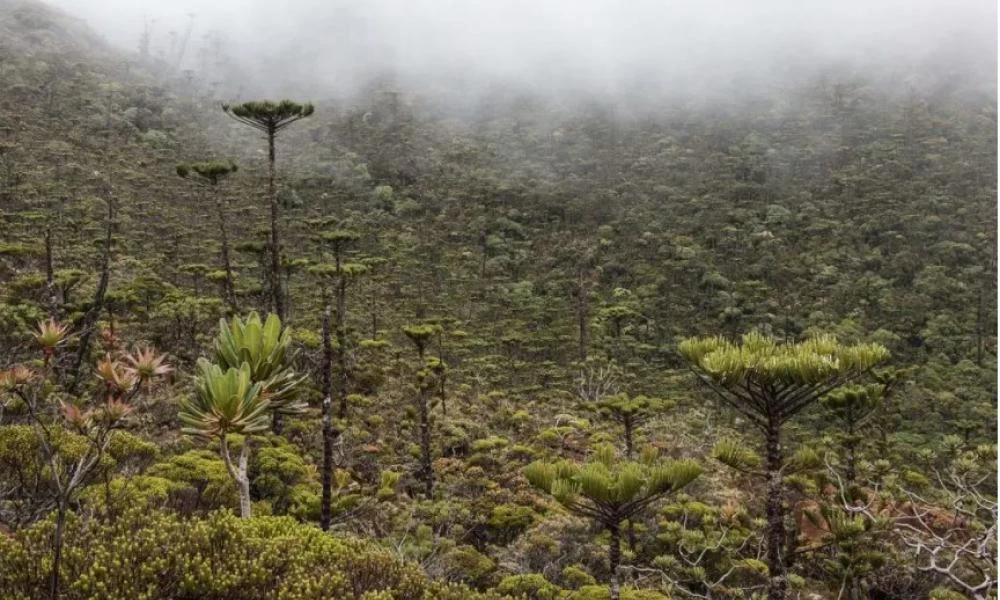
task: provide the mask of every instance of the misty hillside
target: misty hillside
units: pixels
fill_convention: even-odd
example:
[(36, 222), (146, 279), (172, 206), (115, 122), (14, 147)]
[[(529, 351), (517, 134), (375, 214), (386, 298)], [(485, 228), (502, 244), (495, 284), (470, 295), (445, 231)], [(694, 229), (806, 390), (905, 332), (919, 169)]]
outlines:
[[(571, 52), (575, 29), (560, 30), (567, 57), (529, 74), (523, 64), (440, 62), (447, 35), (417, 51), (408, 36), (386, 41), (385, 56), (364, 54), (369, 37), (402, 17), (380, 2), (362, 17), (344, 8), (335, 20), (356, 55), (309, 41), (330, 23), (326, 8), (276, 25), (267, 61), (246, 49), (238, 31), (197, 30), (194, 16), (169, 34), (151, 20), (131, 33), (135, 52), (65, 11), (29, 0), (0, 2), (0, 598), (214, 598), (839, 599), (996, 599), (997, 137), (996, 59), (982, 53), (983, 26), (967, 16), (967, 46), (953, 35), (902, 37), (880, 54), (858, 41), (851, 53), (788, 46), (778, 33), (766, 46), (798, 57), (775, 63), (702, 49), (683, 67), (644, 55), (611, 86), (598, 83), (622, 56)], [(292, 60), (284, 30), (300, 34), (314, 54)], [(616, 36), (650, 27), (610, 14)], [(466, 53), (488, 63), (492, 36)], [(863, 39), (843, 15), (843, 39)], [(534, 56), (526, 23), (521, 59)], [(414, 40), (429, 16), (413, 20)]]

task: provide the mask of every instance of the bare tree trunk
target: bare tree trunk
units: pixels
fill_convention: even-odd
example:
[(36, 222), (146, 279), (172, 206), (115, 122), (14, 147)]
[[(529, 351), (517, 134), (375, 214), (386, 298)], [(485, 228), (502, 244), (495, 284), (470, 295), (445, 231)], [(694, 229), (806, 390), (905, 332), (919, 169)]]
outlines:
[(101, 274), (93, 303), (85, 315), (80, 329), (81, 333), (77, 356), (73, 368), (71, 381), (67, 391), (72, 394), (76, 391), (81, 379), (81, 368), (89, 353), (90, 343), (97, 320), (103, 308), (105, 296), (107, 291), (109, 279), (110, 258), (114, 225), (114, 200), (109, 182), (107, 205), (107, 214), (105, 247), (102, 258)]
[(422, 387), (419, 393), (420, 438), (421, 454), (421, 470), (425, 486), (425, 493), (428, 500), (433, 499), (433, 495), (434, 475), (432, 467), (429, 414), (427, 393), (426, 389)]
[(581, 361), (586, 361), (588, 353), (588, 347), (589, 343), (587, 322), (588, 310), (586, 292), (587, 294), (583, 273), (581, 270), (579, 277), (577, 292), (577, 316), (579, 335), (579, 356)]
[(766, 493), (767, 545), (767, 561), (769, 573), (768, 600), (784, 600), (787, 587), (786, 564), (782, 554), (786, 536), (784, 520), (782, 469), (783, 463), (780, 441), (780, 424), (773, 420), (769, 424), (766, 434), (766, 467), (768, 480)]
[(57, 506), (57, 516), (53, 544), (53, 562), (49, 590), (50, 600), (57, 600), (60, 594), (60, 574), (64, 531), (66, 516), (66, 504), (65, 499), (59, 498)]
[(854, 424), (853, 411), (849, 413), (850, 422), (847, 433), (847, 439), (845, 444), (846, 456), (846, 466), (845, 481), (848, 486), (852, 486), (856, 479), (856, 453), (857, 439), (855, 436), (855, 428)]
[(377, 294), (377, 286), (373, 280), (370, 296), (371, 326), (371, 339), (376, 341), (378, 332)]
[(634, 421), (628, 416), (626, 416), (624, 422), (625, 445), (626, 453), (626, 459), (631, 462), (634, 458)]
[(620, 538), (619, 524), (616, 523), (607, 527), (610, 535), (609, 552), (610, 589), (610, 600), (620, 600), (621, 592), (621, 587), (619, 573), (619, 569), (621, 557)]
[(48, 308), (49, 316), (54, 319), (58, 317), (58, 308), (57, 287), (54, 280), (54, 265), (51, 227), (47, 226), (45, 230), (45, 254), (46, 284), (48, 296)]
[(322, 403), (322, 425), (323, 447), (321, 515), (320, 521), (321, 529), (325, 531), (329, 529), (331, 520), (332, 487), (333, 455), (333, 445), (335, 434), (332, 422), (332, 346), (330, 336), (331, 307), (328, 293), (324, 287), (324, 310), (322, 324), (323, 352), (322, 371), (323, 398)]
[(268, 189), (270, 204), (271, 236), (270, 234), (271, 268), (271, 288), (272, 302), (276, 312), (283, 323), (286, 319), (284, 297), (282, 289), (282, 282), (280, 270), (279, 202), (276, 186), (275, 139), (276, 131), (268, 131), (268, 158), (269, 162)]
[(225, 200), (221, 198), (218, 190), (213, 188), (218, 216), (221, 239), (221, 256), (224, 270), (226, 275), (225, 282), (225, 299), (232, 313), (237, 315), (238, 307), (236, 297), (230, 257), (228, 237), (226, 223), (226, 211)]
[(239, 481), (241, 500), (241, 518), (248, 519), (251, 517), (251, 502), (249, 485), (248, 466), (248, 462), (251, 442), (249, 437), (244, 438), (239, 461), (239, 473), (240, 477)]
[(339, 252), (336, 258), (338, 277), (336, 317), (336, 336), (338, 344), (337, 352), (338, 372), (338, 382), (337, 389), (339, 406), (338, 411), (338, 417), (342, 419), (346, 416), (347, 407), (348, 376), (346, 350), (346, 281), (345, 276), (341, 271)]
[(442, 413), (443, 415), (447, 415), (447, 406), (446, 401), (447, 397), (446, 390), (446, 377), (443, 346), (443, 330), (438, 333), (438, 358), (441, 368), (439, 375), (438, 395), (441, 403)]
[[(271, 222), (270, 249), (271, 266), (270, 271), (272, 303), (278, 316), (282, 323), (286, 323), (286, 312), (280, 267), (279, 210), (279, 203), (276, 185), (275, 144), (276, 131), (272, 129), (267, 132), (268, 136), (268, 158), (269, 162), (268, 181), (268, 190), (270, 202), (270, 218)], [(272, 414), (272, 431), (276, 434), (280, 434), (283, 428), (283, 419), (281, 414), (275, 410)]]
[(251, 516), (251, 508), (248, 469), (248, 463), (251, 441), (248, 435), (244, 438), (240, 454), (238, 467), (234, 466), (230, 455), (227, 436), (223, 435), (220, 439), (220, 452), (229, 473), (238, 487), (240, 495), (240, 510), (241, 518), (248, 520)]

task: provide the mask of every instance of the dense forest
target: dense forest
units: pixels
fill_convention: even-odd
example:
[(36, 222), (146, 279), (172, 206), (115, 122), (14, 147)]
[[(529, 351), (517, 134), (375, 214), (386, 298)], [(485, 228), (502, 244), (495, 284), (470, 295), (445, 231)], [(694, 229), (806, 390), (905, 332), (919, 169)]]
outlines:
[(844, 65), (821, 66), (777, 89), (625, 107), (598, 99), (561, 100), (507, 89), (454, 108), (381, 76), (346, 100), (241, 96), (247, 72), (216, 38), (196, 48), (199, 68), (179, 69), (183, 45), (158, 54), (144, 37), (136, 54), (112, 49), (79, 22), (33, 1), (0, 0), (0, 598), (175, 599), (475, 599), (996, 599), (997, 139), (996, 73), (951, 69), (948, 78), (903, 78)]

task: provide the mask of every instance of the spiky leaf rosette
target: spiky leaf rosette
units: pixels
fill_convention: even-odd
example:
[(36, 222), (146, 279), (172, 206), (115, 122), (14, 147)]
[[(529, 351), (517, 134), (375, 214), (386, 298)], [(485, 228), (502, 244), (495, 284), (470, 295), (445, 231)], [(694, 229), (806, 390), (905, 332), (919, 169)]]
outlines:
[(267, 398), (262, 395), (262, 383), (252, 381), (251, 369), (248, 363), (244, 363), (238, 368), (229, 367), (225, 370), (201, 357), (198, 362), (199, 373), (195, 381), (196, 396), (182, 399), (179, 417), (184, 425), (182, 431), (187, 434), (205, 437), (222, 437), (230, 433), (249, 434), (265, 431), (270, 427), (269, 413), (270, 404)]
[(632, 517), (658, 498), (683, 488), (700, 475), (703, 469), (691, 460), (677, 460), (654, 464), (626, 461), (608, 460), (614, 449), (602, 448), (595, 453), (594, 460), (581, 464), (564, 461), (549, 463), (537, 461), (527, 466), (524, 471), (525, 476), (534, 487), (553, 496), (558, 502), (574, 513), (592, 518), (607, 526), (615, 525)]
[(783, 423), (820, 397), (866, 373), (889, 358), (889, 350), (878, 344), (841, 344), (833, 336), (820, 336), (800, 342), (780, 342), (754, 331), (744, 336), (741, 343), (737, 344), (720, 337), (693, 338), (682, 341), (678, 350), (703, 381), (715, 390), (722, 399), (759, 427), (766, 428), (769, 421)]
[(58, 323), (53, 317), (46, 321), (38, 322), (38, 327), (34, 334), (34, 338), (37, 344), (45, 351), (50, 351), (65, 342), (69, 326)]
[(217, 363), (224, 368), (240, 368), (245, 363), (249, 367), (252, 381), (262, 385), (262, 392), (269, 400), (271, 410), (285, 414), (301, 413), (305, 405), (295, 401), (298, 390), (305, 377), (297, 375), (291, 367), (291, 347), (292, 335), (291, 328), (283, 328), (277, 315), (270, 313), (263, 323), (256, 312), (252, 312), (245, 321), (235, 316), (229, 322), (221, 318), (219, 333), (214, 342)]

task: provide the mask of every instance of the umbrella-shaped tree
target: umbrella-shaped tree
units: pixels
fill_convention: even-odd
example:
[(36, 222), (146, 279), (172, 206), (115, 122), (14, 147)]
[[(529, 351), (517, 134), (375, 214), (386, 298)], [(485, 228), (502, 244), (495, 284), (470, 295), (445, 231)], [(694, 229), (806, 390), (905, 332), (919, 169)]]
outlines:
[(610, 594), (612, 600), (620, 599), (620, 581), (618, 572), (621, 559), (620, 534), (622, 522), (634, 518), (655, 501), (684, 487), (700, 475), (702, 470), (698, 464), (689, 460), (670, 461), (662, 463), (651, 461), (637, 462), (616, 460), (614, 448), (603, 444), (596, 449), (593, 460), (584, 464), (563, 461), (555, 463), (535, 462), (525, 468), (525, 476), (533, 486), (551, 495), (562, 505), (575, 514), (592, 519), (608, 531), (610, 538), (609, 548)]
[(786, 539), (783, 477), (785, 458), (781, 444), (782, 427), (794, 417), (832, 391), (865, 375), (890, 356), (888, 350), (879, 344), (843, 345), (831, 336), (819, 336), (799, 343), (781, 342), (758, 333), (749, 333), (737, 344), (720, 337), (685, 339), (679, 346), (680, 352), (701, 380), (729, 407), (736, 411), (763, 434), (765, 449), (767, 540), (767, 560), (770, 580), (768, 596), (770, 600), (783, 600), (787, 586), (787, 560), (783, 553)]
[(279, 317), (284, 320), (286, 316), (280, 269), (281, 262), (280, 257), (279, 229), (280, 209), (276, 186), (275, 153), (275, 138), (279, 132), (296, 121), (314, 114), (314, 107), (311, 103), (301, 104), (289, 100), (273, 101), (264, 100), (232, 105), (222, 104), (223, 111), (236, 120), (265, 134), (268, 142), (268, 191), (271, 211), (270, 250), (272, 304)]
[(346, 293), (348, 281), (366, 271), (367, 267), (363, 264), (344, 261), (345, 246), (359, 237), (355, 232), (338, 230), (323, 233), (320, 238), (331, 245), (334, 253), (334, 263), (315, 265), (309, 271), (321, 281), (324, 309), (322, 323), (323, 364), (322, 369), (323, 382), (322, 421), (323, 448), (321, 516), (321, 528), (327, 530), (330, 525), (332, 496), (333, 444), (338, 433), (333, 426), (333, 385), (332, 376), (334, 349), (331, 340), (331, 315), (333, 311), (329, 289), (331, 282), (335, 290), (336, 306), (335, 319), (337, 372), (337, 395), (339, 404), (338, 417), (346, 417), (348, 382), (346, 320)]
[(836, 435), (842, 448), (845, 469), (844, 478), (847, 486), (851, 486), (855, 483), (858, 446), (863, 442), (863, 432), (872, 422), (874, 416), (889, 396), (904, 372), (887, 370), (883, 372), (874, 372), (875, 383), (849, 385), (836, 389), (822, 399), (827, 416), (833, 418), (837, 425)]
[(434, 476), (432, 465), (430, 419), (430, 405), (436, 361), (429, 364), (425, 357), (427, 345), (439, 329), (439, 325), (429, 324), (403, 326), (403, 332), (414, 344), (418, 353), (418, 369), (416, 373), (416, 394), (415, 399), (419, 420), (421, 457), (420, 474), (424, 482), (426, 495), (429, 500), (433, 497)]
[(603, 417), (613, 421), (621, 426), (623, 430), (626, 456), (631, 461), (634, 457), (634, 437), (636, 429), (644, 424), (657, 414), (670, 408), (674, 404), (667, 400), (643, 395), (633, 396), (623, 393), (601, 398), (595, 406), (598, 413)]
[[(228, 202), (218, 188), (220, 182), (238, 170), (237, 165), (231, 161), (218, 161), (214, 160), (190, 164), (182, 164), (177, 166), (176, 171), (180, 177), (191, 180), (209, 189), (214, 201), (220, 230), (221, 242), (221, 257), (225, 274), (224, 285), (225, 299), (232, 313), (236, 313), (238, 309), (233, 278), (227, 229), (227, 215), (226, 207)], [(192, 173), (198, 178), (191, 178)]]

